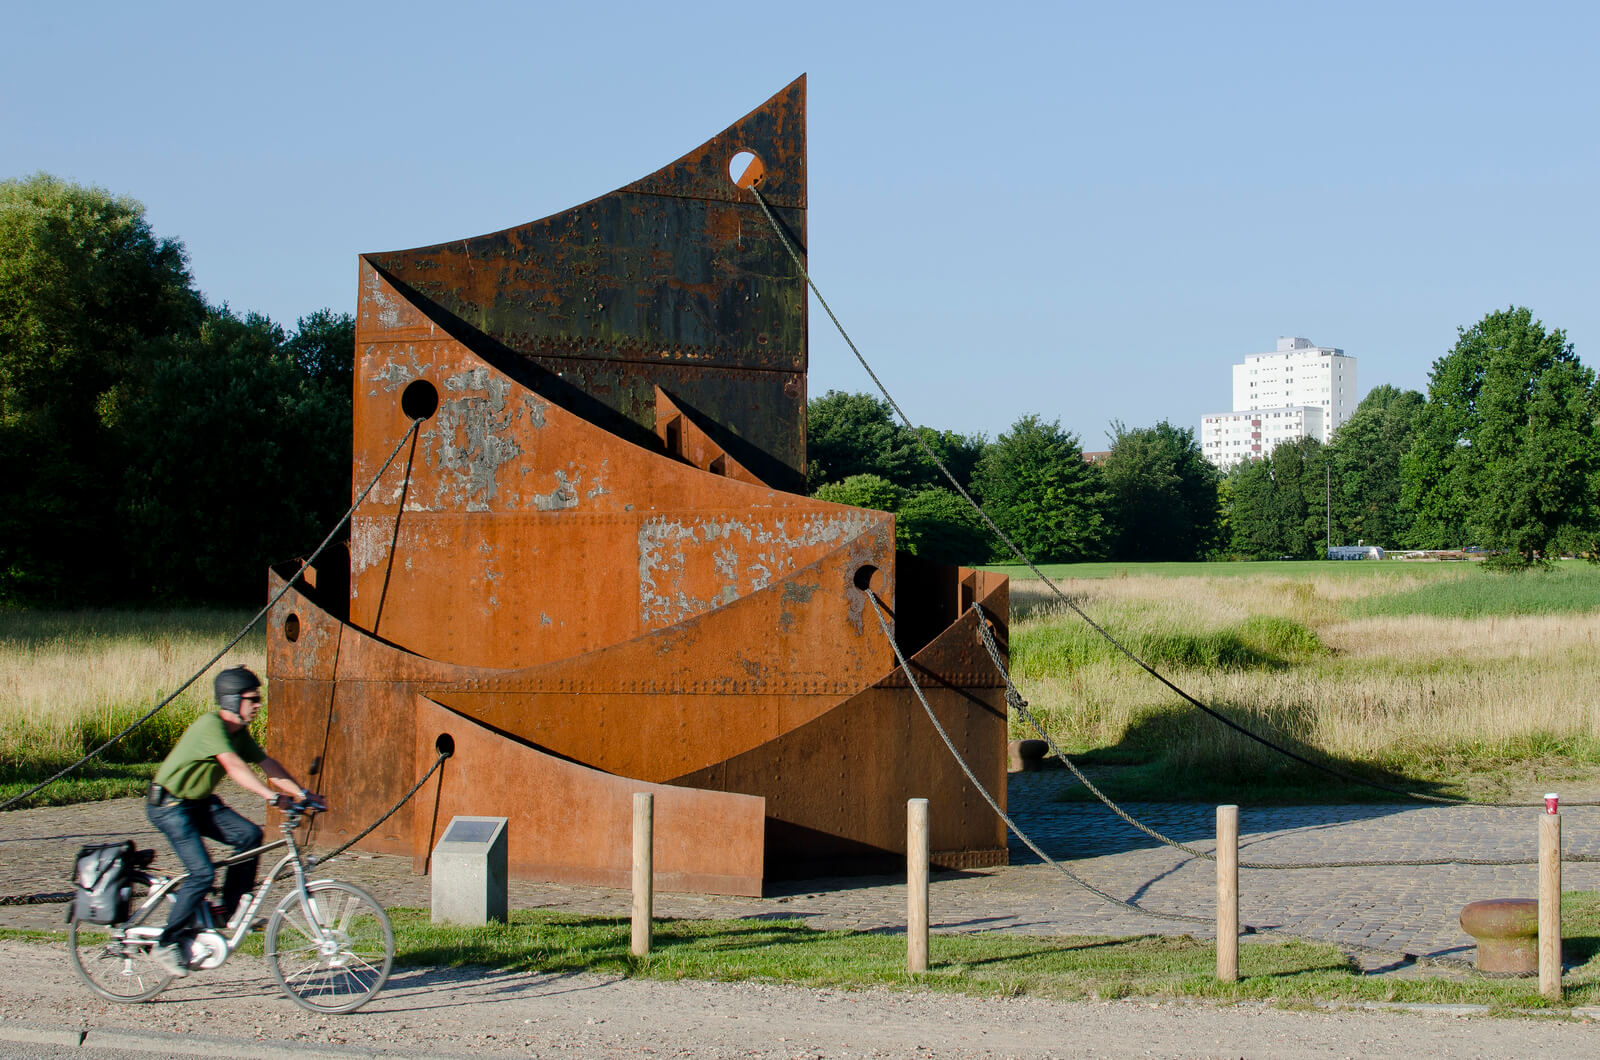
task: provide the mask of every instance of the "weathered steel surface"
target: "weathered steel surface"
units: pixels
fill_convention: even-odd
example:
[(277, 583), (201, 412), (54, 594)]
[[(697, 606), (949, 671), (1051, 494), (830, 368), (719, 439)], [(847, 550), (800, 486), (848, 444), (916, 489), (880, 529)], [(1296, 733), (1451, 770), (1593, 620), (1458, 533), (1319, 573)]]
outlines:
[[(878, 866), (903, 850), (905, 798), (933, 798), (935, 861), (970, 866), (1005, 860), (1002, 827), (937, 739), (879, 627), (868, 592), (897, 609), (896, 633), (938, 715), (986, 786), (1004, 798), (1005, 714), (1002, 685), (976, 636), (975, 601), (995, 617), (1005, 643), (1006, 580), (895, 555), (892, 516), (803, 497), (806, 308), (804, 283), (746, 187), (753, 179), (803, 248), (805, 195), (803, 79), (702, 147), (644, 180), (565, 213), (489, 236), (361, 259), (352, 483), (364, 487), (416, 416), (418, 434), (353, 516), (347, 570), (318, 572), (316, 588), (284, 597), (268, 625), (274, 751), (299, 762), (322, 756), (335, 810), (322, 820), (334, 839), (381, 815), (433, 759), (435, 742), (450, 735), (457, 750), (436, 785), (363, 845), (425, 856), (435, 813), (510, 816), (513, 872), (593, 882), (625, 882), (630, 793), (657, 790), (657, 866), (664, 886), (749, 892), (763, 873)], [(741, 150), (758, 157), (736, 187), (728, 163)]]
[[(760, 896), (762, 892), (764, 799), (748, 795), (646, 783), (572, 763), (504, 738), (501, 734), (470, 722), (418, 695), (415, 757), (431, 762), (438, 735), (449, 735), (456, 753), (444, 766), (437, 797), (420, 799), (411, 807), (414, 858), (420, 868), (444, 824), (491, 799), (495, 815), (508, 817), (508, 867), (513, 875), (621, 887), (631, 884), (632, 795), (640, 790), (655, 795), (654, 879), (657, 889)], [(515, 778), (516, 788), (508, 797), (485, 790), (504, 786), (507, 778)]]
[(364, 261), (447, 328), (474, 335), (481, 354), (517, 363), (528, 375), (554, 374), (552, 393), (565, 384), (599, 409), (615, 414), (605, 425), (619, 431), (632, 424), (635, 438), (654, 429), (657, 385), (696, 409), (738, 449), (734, 458), (755, 461), (752, 472), (777, 489), (803, 488), (806, 348), (806, 289), (753, 198), (732, 183), (728, 163), (738, 152), (753, 152), (765, 165), (762, 194), (799, 244), (805, 246), (805, 87), (803, 77), (715, 138), (649, 177), (560, 214), (493, 234), (406, 251), (366, 255)]

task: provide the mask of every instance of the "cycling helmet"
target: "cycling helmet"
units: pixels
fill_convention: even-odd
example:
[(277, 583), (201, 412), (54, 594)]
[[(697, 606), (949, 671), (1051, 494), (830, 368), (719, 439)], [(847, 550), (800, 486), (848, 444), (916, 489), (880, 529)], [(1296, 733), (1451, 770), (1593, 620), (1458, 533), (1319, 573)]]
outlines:
[(215, 698), (221, 710), (239, 714), (241, 694), (246, 691), (259, 688), (261, 683), (258, 677), (246, 667), (235, 667), (220, 672), (216, 677), (214, 683)]

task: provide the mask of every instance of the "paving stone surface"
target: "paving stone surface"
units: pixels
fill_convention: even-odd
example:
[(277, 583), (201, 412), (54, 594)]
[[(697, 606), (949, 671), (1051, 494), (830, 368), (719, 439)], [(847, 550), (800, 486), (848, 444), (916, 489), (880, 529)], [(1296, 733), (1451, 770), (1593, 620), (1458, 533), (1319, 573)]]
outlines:
[[(1373, 947), (1401, 964), (1401, 955), (1472, 957), (1472, 942), (1458, 925), (1461, 906), (1484, 897), (1536, 897), (1538, 808), (1370, 805), (1241, 808), (1240, 857), (1243, 862), (1302, 863), (1353, 860), (1526, 859), (1529, 864), (1306, 868), (1240, 870), (1241, 922), (1273, 933), (1286, 932), (1350, 948)], [(1060, 802), (1057, 794), (1073, 781), (1064, 771), (1013, 774), (1007, 799), (1013, 820), (1062, 868), (1052, 867), (1013, 837), (1010, 866), (962, 872), (935, 871), (930, 889), (930, 920), (935, 931), (1003, 931), (1043, 935), (1213, 934), (1215, 865), (1160, 843), (1136, 830), (1098, 803)], [(65, 890), (78, 846), (128, 836), (159, 851), (158, 868), (177, 865), (165, 841), (148, 823), (139, 799), (0, 813), (0, 896)], [(655, 896), (656, 915), (667, 918), (794, 917), (820, 928), (903, 931), (906, 899), (903, 877), (867, 876), (774, 882), (763, 899), (666, 893)], [(352, 880), (389, 905), (427, 907), (430, 880), (412, 872), (410, 859), (349, 852), (315, 874)], [(625, 890), (513, 880), (511, 906), (627, 917), (631, 898)], [(1215, 808), (1185, 804), (1131, 803), (1123, 807), (1151, 828), (1200, 851), (1214, 847)], [(1600, 858), (1600, 808), (1573, 807), (1562, 810), (1564, 853)], [(64, 905), (0, 906), (0, 928), (57, 928), (62, 923)], [(1564, 889), (1600, 889), (1600, 863), (1568, 862), (1564, 867)], [(1134, 909), (1093, 894), (1066, 874), (1139, 908)], [(241, 796), (229, 802), (248, 812), (257, 802)], [(1384, 959), (1368, 952), (1362, 962), (1380, 968)], [(1160, 912), (1198, 919), (1167, 919)]]

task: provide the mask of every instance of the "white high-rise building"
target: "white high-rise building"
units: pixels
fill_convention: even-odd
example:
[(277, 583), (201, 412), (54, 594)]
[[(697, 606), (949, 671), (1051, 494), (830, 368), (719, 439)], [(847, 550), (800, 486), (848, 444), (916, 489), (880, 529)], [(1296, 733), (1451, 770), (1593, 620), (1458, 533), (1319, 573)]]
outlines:
[(1275, 352), (1246, 355), (1243, 363), (1233, 365), (1233, 408), (1228, 412), (1203, 415), (1200, 434), (1202, 450), (1211, 462), (1224, 470), (1243, 460), (1267, 456), (1278, 443), (1311, 435), (1326, 444), (1357, 406), (1356, 359), (1336, 348), (1316, 346), (1303, 337), (1279, 338)]

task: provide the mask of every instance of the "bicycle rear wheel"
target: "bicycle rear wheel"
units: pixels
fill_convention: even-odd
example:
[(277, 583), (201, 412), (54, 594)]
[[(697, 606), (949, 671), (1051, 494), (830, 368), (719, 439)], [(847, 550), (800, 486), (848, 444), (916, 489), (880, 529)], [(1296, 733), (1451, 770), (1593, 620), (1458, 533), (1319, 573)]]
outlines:
[(75, 919), (69, 924), (68, 939), (69, 953), (74, 969), (93, 993), (109, 1001), (121, 1003), (137, 1003), (149, 1000), (166, 988), (172, 978), (153, 957), (155, 938), (118, 938), (107, 926), (81, 923)]
[(265, 954), (270, 971), (284, 992), (301, 1007), (321, 1013), (348, 1013), (362, 1006), (381, 989), (390, 971), (394, 950), (393, 929), (386, 913), (376, 900), (355, 885), (334, 881), (320, 881), (308, 884), (309, 901), (303, 904), (297, 891), (286, 896), (274, 912), (266, 928)]

